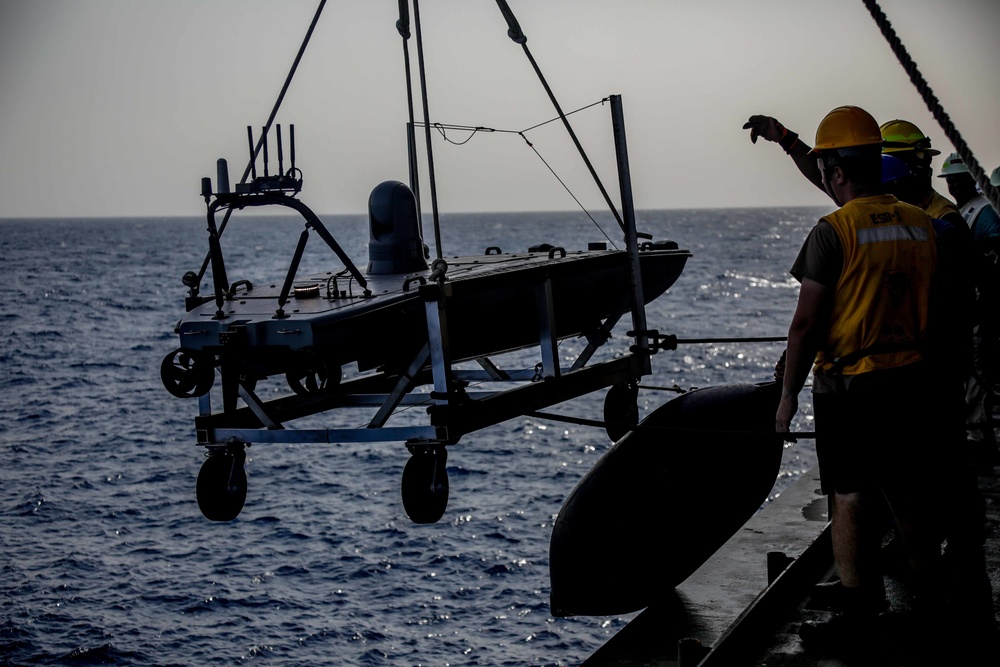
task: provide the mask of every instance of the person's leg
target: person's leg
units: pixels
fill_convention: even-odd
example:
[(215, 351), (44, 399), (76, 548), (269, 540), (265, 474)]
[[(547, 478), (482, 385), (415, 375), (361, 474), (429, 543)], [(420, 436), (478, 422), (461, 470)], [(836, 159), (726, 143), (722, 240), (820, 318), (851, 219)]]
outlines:
[(873, 532), (872, 519), (881, 526), (881, 514), (871, 502), (871, 494), (863, 492), (840, 493), (835, 491), (831, 496), (831, 537), (835, 564), (840, 580), (835, 597), (837, 612), (827, 620), (804, 622), (799, 629), (799, 636), (807, 648), (841, 653), (851, 653), (870, 650), (879, 638), (879, 614), (885, 610), (885, 594), (878, 556), (880, 533)]
[(858, 592), (859, 601), (880, 601), (884, 599), (884, 584), (880, 565), (879, 552), (881, 544), (882, 526), (879, 499), (863, 492), (841, 493), (835, 492), (832, 497), (832, 512), (831, 535), (835, 565), (842, 585)]
[(864, 467), (858, 463), (859, 451), (856, 446), (860, 427), (844, 394), (813, 394), (822, 491), (830, 498), (831, 532), (834, 559), (840, 582), (835, 587), (836, 593), (825, 589), (825, 593), (834, 600), (837, 613), (827, 620), (804, 622), (799, 629), (799, 636), (807, 647), (825, 651), (850, 652), (866, 649), (877, 640), (878, 614), (885, 610), (884, 590), (878, 556), (878, 551), (884, 526), (878, 491), (867, 491)]

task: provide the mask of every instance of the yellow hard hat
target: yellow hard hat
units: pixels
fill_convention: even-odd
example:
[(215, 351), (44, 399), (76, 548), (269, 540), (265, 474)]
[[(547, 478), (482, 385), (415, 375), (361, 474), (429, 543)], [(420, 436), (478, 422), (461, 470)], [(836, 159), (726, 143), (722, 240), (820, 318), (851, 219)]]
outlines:
[(910, 151), (922, 151), (931, 156), (939, 155), (941, 151), (930, 148), (931, 140), (924, 135), (918, 127), (911, 122), (899, 119), (895, 119), (882, 124), (880, 128), (881, 135), (884, 142), (883, 153), (892, 153)]
[(810, 153), (815, 153), (828, 150), (869, 145), (881, 145), (883, 141), (877, 121), (866, 111), (856, 106), (840, 106), (829, 112), (820, 123), (817, 129), (814, 147)]

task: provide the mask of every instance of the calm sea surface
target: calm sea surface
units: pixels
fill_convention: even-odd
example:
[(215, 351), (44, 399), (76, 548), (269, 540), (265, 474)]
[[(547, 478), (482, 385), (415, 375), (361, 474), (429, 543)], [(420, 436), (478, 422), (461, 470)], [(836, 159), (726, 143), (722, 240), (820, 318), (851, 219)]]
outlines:
[[(470, 435), (449, 449), (450, 504), (437, 525), (413, 525), (403, 511), (397, 488), (408, 454), (402, 443), (255, 446), (248, 450), (249, 495), (243, 513), (230, 524), (204, 520), (195, 501), (195, 483), (204, 450), (194, 444), (195, 402), (171, 397), (160, 384), (159, 363), (178, 343), (172, 328), (183, 311), (182, 273), (199, 268), (207, 246), (204, 219), (0, 220), (0, 271), (6, 291), (0, 314), (0, 665), (149, 665), (578, 665), (635, 616), (552, 618), (548, 606), (548, 542), (554, 518), (567, 494), (611, 445), (602, 429), (520, 417)], [(785, 336), (798, 289), (786, 271), (821, 208), (639, 211), (639, 230), (674, 241), (694, 254), (675, 286), (646, 308), (649, 327), (684, 338)], [(677, 394), (664, 389), (770, 380), (782, 343), (690, 344), (653, 356), (653, 375), (644, 379), (640, 406), (645, 413)], [(515, 253), (542, 242), (577, 249), (604, 238), (581, 213), (455, 215), (442, 217), (445, 255), (480, 254), (487, 245)], [(287, 219), (234, 218), (223, 239), (230, 280), (277, 281), (285, 271), (303, 223)], [(366, 264), (367, 221), (364, 216), (326, 218), (327, 225), (357, 263)], [(815, 464), (811, 438), (787, 446), (775, 494)], [(553, 412), (594, 418), (602, 412), (603, 391), (549, 409)], [(339, 268), (331, 252), (313, 237), (301, 271)], [(724, 502), (726, 489), (712, 487), (712, 469), (691, 471), (705, 480), (704, 502)], [(811, 431), (811, 402), (805, 397), (794, 430)], [(628, 349), (624, 320), (610, 342), (609, 354)], [(672, 508), (649, 508), (651, 516)]]

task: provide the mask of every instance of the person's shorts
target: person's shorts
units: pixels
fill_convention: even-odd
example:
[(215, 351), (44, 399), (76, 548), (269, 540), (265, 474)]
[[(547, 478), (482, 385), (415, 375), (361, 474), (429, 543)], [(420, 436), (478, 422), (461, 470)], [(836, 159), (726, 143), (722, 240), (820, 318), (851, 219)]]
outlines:
[(941, 459), (942, 448), (947, 444), (943, 428), (947, 420), (934, 417), (934, 387), (921, 364), (901, 368), (867, 373), (853, 377), (846, 392), (813, 393), (816, 428), (816, 446), (823, 494), (886, 490), (898, 487), (932, 489), (934, 467)]

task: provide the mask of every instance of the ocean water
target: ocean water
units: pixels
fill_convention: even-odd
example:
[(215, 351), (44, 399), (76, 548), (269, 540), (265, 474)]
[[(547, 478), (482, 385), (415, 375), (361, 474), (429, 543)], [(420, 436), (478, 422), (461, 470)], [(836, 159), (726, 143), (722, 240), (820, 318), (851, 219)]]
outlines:
[[(213, 523), (201, 517), (194, 486), (204, 456), (192, 433), (196, 402), (171, 397), (159, 382), (159, 361), (178, 344), (172, 328), (183, 311), (182, 273), (198, 269), (207, 247), (204, 219), (0, 220), (0, 271), (6, 291), (0, 312), (0, 665), (139, 665), (579, 665), (635, 616), (552, 618), (548, 606), (548, 539), (563, 498), (611, 445), (602, 429), (522, 417), (473, 433), (449, 449), (450, 504), (440, 523), (415, 526), (404, 514), (397, 488), (408, 455), (402, 443), (256, 445), (248, 450), (249, 495), (244, 510), (233, 523)], [(686, 339), (784, 336), (797, 299), (797, 284), (786, 271), (821, 209), (640, 210), (638, 227), (658, 239), (671, 239), (694, 254), (676, 285), (646, 308), (649, 327)], [(653, 355), (653, 374), (643, 380), (639, 403), (645, 413), (677, 394), (669, 389), (769, 380), (782, 343), (696, 343)], [(444, 254), (478, 254), (491, 244), (513, 253), (543, 241), (573, 249), (604, 238), (581, 213), (451, 215), (442, 217)], [(286, 269), (303, 223), (288, 219), (234, 218), (223, 239), (230, 279), (277, 280)], [(367, 226), (363, 215), (326, 218), (330, 229), (358, 264), (366, 263)], [(775, 495), (815, 464), (812, 439), (787, 444)], [(600, 392), (549, 409), (567, 415), (601, 415), (604, 395)], [(338, 266), (318, 238), (310, 241), (302, 271)], [(805, 396), (793, 430), (811, 431), (810, 401)], [(691, 472), (705, 479), (705, 503), (720, 495), (710, 469)], [(609, 344), (608, 353), (628, 349), (623, 321)]]

